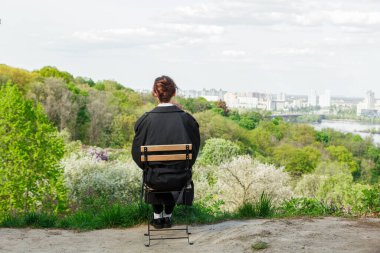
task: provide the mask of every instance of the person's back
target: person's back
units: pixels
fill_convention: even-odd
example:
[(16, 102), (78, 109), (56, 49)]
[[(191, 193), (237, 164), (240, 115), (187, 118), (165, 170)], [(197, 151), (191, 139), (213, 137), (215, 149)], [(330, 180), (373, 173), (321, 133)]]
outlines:
[[(153, 89), (153, 94), (160, 102), (158, 106), (151, 111), (145, 114), (136, 122), (135, 129), (135, 137), (133, 142), (132, 151), (133, 159), (142, 170), (144, 166), (141, 161), (141, 154), (140, 147), (144, 145), (190, 144), (192, 144), (192, 154), (193, 158), (190, 163), (190, 168), (195, 162), (198, 152), (200, 143), (199, 128), (198, 124), (193, 117), (176, 106), (170, 103), (170, 99), (175, 96), (176, 90), (176, 86), (172, 79), (166, 76), (156, 78)], [(186, 165), (184, 161), (171, 161), (169, 162), (149, 162), (149, 167), (148, 176), (145, 181), (148, 186), (156, 190), (181, 190), (191, 178), (191, 173), (185, 170)], [(170, 218), (175, 204), (168, 199), (169, 203), (165, 205), (165, 211), (162, 216), (163, 205), (153, 205), (154, 213), (154, 219), (153, 224), (156, 228), (165, 227), (171, 227), (171, 222)]]

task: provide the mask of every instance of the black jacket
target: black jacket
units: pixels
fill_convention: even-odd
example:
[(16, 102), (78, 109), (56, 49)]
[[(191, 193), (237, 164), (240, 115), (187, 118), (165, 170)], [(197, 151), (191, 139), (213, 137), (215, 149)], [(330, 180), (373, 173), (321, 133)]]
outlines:
[[(193, 144), (192, 154), (193, 158), (190, 163), (190, 168), (194, 163), (198, 154), (200, 143), (199, 125), (193, 117), (176, 106), (155, 107), (152, 111), (144, 114), (135, 124), (135, 135), (132, 147), (132, 156), (137, 165), (142, 169), (144, 168), (141, 158), (140, 146), (147, 145), (184, 144)], [(148, 174), (147, 184), (156, 189), (165, 188), (165, 190), (182, 188), (191, 175), (184, 171), (186, 165), (185, 161), (172, 161), (170, 162), (150, 162), (148, 167), (153, 168)]]

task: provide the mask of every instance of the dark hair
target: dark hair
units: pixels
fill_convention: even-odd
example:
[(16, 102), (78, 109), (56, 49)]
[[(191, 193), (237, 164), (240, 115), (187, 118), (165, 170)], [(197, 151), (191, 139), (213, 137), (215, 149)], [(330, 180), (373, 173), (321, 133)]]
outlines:
[(153, 92), (156, 93), (158, 98), (160, 102), (164, 102), (165, 103), (169, 102), (175, 93), (177, 89), (177, 87), (173, 80), (170, 77), (166, 76), (162, 76), (155, 79), (153, 87)]

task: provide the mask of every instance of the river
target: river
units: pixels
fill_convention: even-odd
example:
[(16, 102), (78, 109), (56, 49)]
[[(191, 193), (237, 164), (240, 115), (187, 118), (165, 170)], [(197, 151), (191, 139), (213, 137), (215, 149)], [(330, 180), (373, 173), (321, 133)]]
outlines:
[(350, 133), (357, 134), (363, 137), (372, 136), (374, 143), (378, 144), (379, 146), (380, 142), (380, 134), (372, 134), (364, 132), (362, 131), (367, 131), (372, 129), (376, 129), (378, 132), (380, 129), (380, 124), (373, 124), (365, 122), (354, 121), (346, 120), (322, 120), (322, 122), (320, 123), (314, 123), (311, 125), (315, 127), (315, 129), (320, 130), (324, 128), (331, 128), (335, 130), (347, 133)]

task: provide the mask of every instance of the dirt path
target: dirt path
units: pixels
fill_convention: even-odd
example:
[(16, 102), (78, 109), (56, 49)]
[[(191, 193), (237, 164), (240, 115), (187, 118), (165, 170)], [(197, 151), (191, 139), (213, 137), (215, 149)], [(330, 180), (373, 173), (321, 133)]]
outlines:
[(333, 217), (318, 219), (286, 219), (235, 221), (224, 222), (219, 224), (191, 227), (191, 239), (195, 245), (188, 245), (186, 240), (153, 241), (151, 247), (147, 248), (143, 245), (146, 240), (143, 235), (147, 226), (141, 226), (129, 229), (109, 229), (78, 233), (73, 231), (52, 229), (0, 229), (0, 252), (36, 252), (40, 253), (47, 252), (89, 252), (93, 253), (100, 252), (149, 252), (160, 253), (179, 252), (183, 253), (220, 252), (253, 252), (250, 246), (259, 240), (269, 243), (269, 248), (258, 252), (328, 252), (337, 253), (341, 252), (354, 253), (380, 253), (380, 219), (357, 219), (353, 220)]

